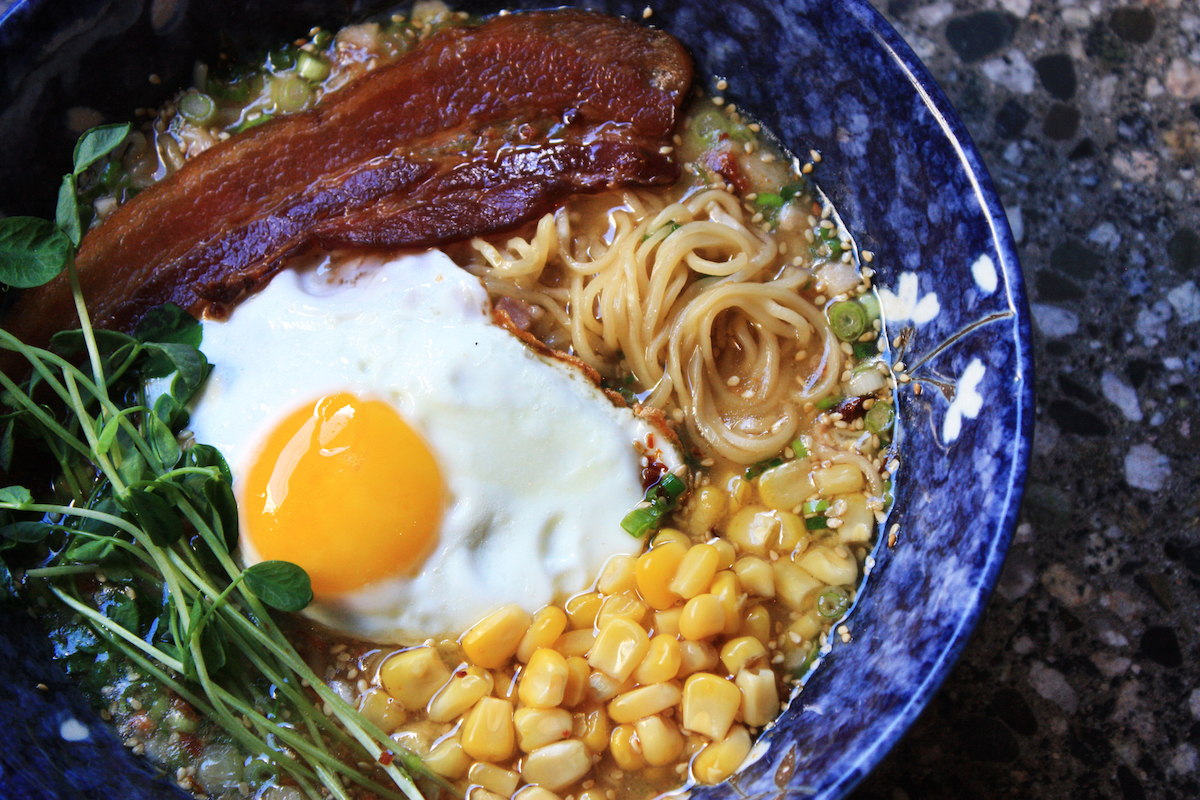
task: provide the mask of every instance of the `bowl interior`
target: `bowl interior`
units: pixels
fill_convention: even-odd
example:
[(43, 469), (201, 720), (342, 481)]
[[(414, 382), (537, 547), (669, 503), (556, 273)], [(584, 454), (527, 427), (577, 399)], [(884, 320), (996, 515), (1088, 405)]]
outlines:
[[(698, 80), (711, 91), (717, 75), (729, 81), (725, 96), (759, 120), (796, 154), (817, 150), (823, 157), (816, 176), (862, 249), (873, 251), (891, 336), (904, 339), (898, 353), (914, 380), (900, 391), (903, 466), (887, 530), (896, 532), (895, 547), (877, 547), (868, 588), (849, 622), (850, 643), (838, 641), (799, 697), (755, 749), (753, 763), (731, 781), (739, 795), (841, 797), (875, 765), (921, 711), (963, 648), (1001, 567), (1021, 496), (1032, 424), (1032, 372), (1028, 315), (1013, 241), (989, 178), (961, 123), (916, 57), (865, 0), (736, 0), (719, 5), (660, 0), (650, 21), (681, 37), (696, 57)], [(302, 35), (314, 24), (338, 25), (374, 8), (337, 2), (245, 0), (142, 2), (135, 0), (18, 0), (0, 24), (0, 133), (11, 145), (0, 158), (0, 205), (4, 212), (51, 215), (59, 175), (66, 170), (74, 135), (65, 130), (66, 108), (88, 105), (113, 122), (165, 99), (172, 87), (188, 84), (194, 59), (212, 58), (220, 41), (254, 47)], [(0, 649), (0, 785), (6, 796), (160, 796), (173, 789), (120, 747), (48, 659), (47, 642), (20, 610), (4, 609)], [(645, 2), (591, 2), (578, 4), (639, 19)], [(545, 2), (456, 3), (473, 10), (545, 6)], [(697, 794), (729, 796), (725, 784)]]

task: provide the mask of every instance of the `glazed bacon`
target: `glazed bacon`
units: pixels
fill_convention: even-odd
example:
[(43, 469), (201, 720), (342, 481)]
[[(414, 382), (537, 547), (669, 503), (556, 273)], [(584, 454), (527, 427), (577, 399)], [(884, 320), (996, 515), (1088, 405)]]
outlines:
[[(625, 21), (574, 10), (497, 16), (476, 27), (446, 29), (395, 62), (366, 74), (307, 112), (267, 122), (203, 153), (163, 182), (133, 198), (84, 238), (77, 260), (85, 296), (94, 322), (101, 327), (130, 330), (149, 308), (169, 300), (195, 313), (214, 312), (271, 278), (289, 257), (312, 249), (425, 247), (502, 231), (545, 214), (570, 194), (614, 187), (670, 184), (679, 171), (667, 152), (691, 79), (691, 60), (675, 38)], [(74, 326), (74, 306), (64, 277), (24, 296), (4, 325), (33, 343), (44, 343), (54, 331)]]

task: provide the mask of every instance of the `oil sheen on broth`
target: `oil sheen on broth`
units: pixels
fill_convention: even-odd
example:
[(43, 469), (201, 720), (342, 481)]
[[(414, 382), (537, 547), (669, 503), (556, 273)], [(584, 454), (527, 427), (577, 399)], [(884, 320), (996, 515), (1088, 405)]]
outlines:
[[(631, 404), (651, 432), (640, 431), (642, 501), (621, 509), (621, 550), (535, 608), (512, 601), (455, 630), (416, 630), (379, 644), (357, 627), (343, 633), (296, 623), (329, 682), (381, 728), (476, 800), (521, 796), (525, 800), (639, 798), (693, 783), (714, 784), (734, 773), (818, 658), (853, 603), (889, 499), (893, 384), (880, 352), (886, 345), (868, 268), (860, 270), (851, 241), (808, 179), (814, 162), (800, 163), (719, 97), (694, 99), (673, 144), (683, 177), (671, 188), (572, 197), (563, 207), (514, 233), (448, 246), (444, 254), (478, 281), (513, 339), (600, 381), (602, 403)], [(319, 31), (282, 66), (230, 84), (245, 96), (222, 100), (199, 90), (185, 92), (125, 151), (123, 175), (94, 199), (101, 218), (131, 190), (160, 179), (208, 147), (262, 117), (310, 108), (324, 94), (396, 55), (398, 41), (455, 21), (453, 14), (427, 6), (412, 24), (350, 26), (332, 37)], [(228, 788), (185, 773), (181, 785), (215, 796)], [(345, 257), (334, 252), (314, 258), (315, 269), (337, 269)], [(373, 270), (392, 256), (355, 260), (355, 270)], [(109, 708), (124, 725), (129, 712), (115, 703)], [(679, 456), (656, 457), (655, 435), (663, 448)], [(269, 781), (257, 793), (287, 792)]]

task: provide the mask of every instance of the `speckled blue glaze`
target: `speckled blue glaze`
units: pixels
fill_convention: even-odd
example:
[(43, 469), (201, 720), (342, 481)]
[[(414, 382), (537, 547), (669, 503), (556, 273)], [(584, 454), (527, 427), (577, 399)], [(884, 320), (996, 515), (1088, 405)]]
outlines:
[[(703, 3), (655, 2), (652, 22), (682, 37), (698, 59), (697, 75), (722, 75), (731, 85), (725, 95), (762, 121), (794, 152), (820, 151), (824, 159), (816, 175), (861, 247), (874, 252), (879, 284), (894, 289), (911, 272), (919, 299), (933, 294), (939, 310), (889, 322), (889, 335), (906, 332), (901, 354), (915, 380), (901, 391), (904, 466), (889, 526), (899, 524), (896, 547), (878, 547), (868, 588), (849, 621), (852, 642), (837, 642), (813, 678), (756, 750), (757, 759), (729, 784), (699, 791), (695, 797), (842, 797), (877, 763), (919, 714), (959, 656), (1000, 571), (1022, 492), (1032, 425), (1032, 375), (1028, 314), (1013, 242), (989, 178), (963, 127), (913, 53), (864, 0), (740, 0), (723, 3), (719, 15)], [(46, 659), (48, 649), (18, 612), (4, 611), (0, 623), (0, 797), (179, 797), (119, 747)], [(132, 69), (168, 75), (185, 71), (201, 49), (177, 32), (224, 26), (263, 37), (260, 21), (273, 3), (210, 2), (199, 22), (182, 0), (181, 21), (164, 33), (152, 31), (143, 9), (127, 31), (133, 41), (174, 36), (176, 51), (159, 45)], [(46, 7), (57, 6), (78, 17), (99, 3), (43, 0), (10, 13), (0, 43), (6, 77), (22, 64), (19, 30), (38, 37), (65, 18)], [(316, 21), (337, 22), (338, 5), (309, 2), (289, 9), (289, 25), (268, 31), (274, 38), (290, 38)], [(66, 714), (89, 726), (89, 740), (66, 743), (58, 734)], [(644, 2), (597, 2), (588, 6), (640, 19)], [(59, 103), (56, 120), (73, 97), (70, 83), (47, 90), (46, 98)], [(19, 82), (5, 81), (0, 109), (21, 99)], [(953, 401), (959, 425), (950, 437), (946, 417)], [(101, 36), (94, 46), (111, 48), (112, 42)], [(505, 7), (535, 7), (536, 3), (504, 3)], [(494, 11), (501, 4), (467, 6)], [(52, 65), (55, 54), (37, 56)]]

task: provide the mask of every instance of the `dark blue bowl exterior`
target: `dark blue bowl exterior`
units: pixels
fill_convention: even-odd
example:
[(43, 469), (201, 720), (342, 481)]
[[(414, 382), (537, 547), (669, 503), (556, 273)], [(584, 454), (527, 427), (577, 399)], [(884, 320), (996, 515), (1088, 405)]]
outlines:
[[(741, 0), (723, 3), (718, 14), (674, 0), (655, 3), (652, 23), (676, 34), (692, 48), (700, 76), (719, 75), (730, 82), (726, 96), (760, 120), (797, 154), (815, 149), (824, 156), (816, 176), (862, 247), (874, 251), (879, 285), (896, 290), (903, 273), (917, 288), (916, 299), (938, 298), (938, 314), (914, 313), (903, 357), (923, 392), (902, 391), (903, 459), (898, 495), (887, 526), (900, 525), (896, 547), (879, 547), (869, 585), (848, 624), (853, 641), (839, 642), (782, 719), (755, 749), (756, 760), (732, 781), (745, 797), (841, 797), (873, 768), (919, 714), (961, 653), (997, 577), (1014, 527), (1028, 459), (1033, 407), (1029, 319), (1014, 244), (989, 177), (961, 122), (912, 52), (865, 0)], [(113, 741), (37, 649), (23, 621), (16, 631), (6, 613), (0, 655), (0, 794), (6, 797), (163, 796), (171, 791)], [(208, 3), (195, 30), (251, 30), (261, 40), (264, 30), (241, 21), (267, 19), (264, 4)], [(266, 41), (294, 37), (315, 22), (335, 23), (348, 17), (345, 5), (288, 6), (287, 24), (274, 17)], [(61, 22), (45, 4), (9, 15), (4, 31)], [(201, 48), (190, 38), (158, 73), (184, 75)], [(85, 722), (92, 734), (86, 742), (64, 743), (58, 729), (67, 714)], [(0, 32), (1, 59), (8, 69), (21, 69), (21, 39)], [(640, 19), (644, 3), (598, 2), (587, 6)], [(946, 416), (954, 397), (961, 430), (948, 444)], [(149, 32), (145, 10), (127, 29), (136, 41)], [(475, 4), (482, 11), (543, 5), (531, 3)], [(730, 796), (729, 787), (700, 790), (698, 796)], [(114, 42), (103, 36), (92, 45), (115, 53)], [(70, 86), (55, 87), (60, 102), (70, 102)], [(194, 29), (184, 0), (182, 30)], [(37, 682), (54, 683), (50, 693), (36, 693)], [(97, 4), (74, 0), (67, 13)], [(58, 56), (37, 54), (43, 65)]]

